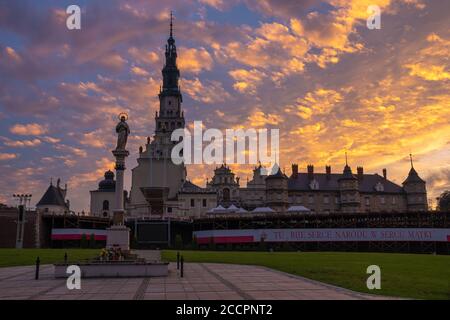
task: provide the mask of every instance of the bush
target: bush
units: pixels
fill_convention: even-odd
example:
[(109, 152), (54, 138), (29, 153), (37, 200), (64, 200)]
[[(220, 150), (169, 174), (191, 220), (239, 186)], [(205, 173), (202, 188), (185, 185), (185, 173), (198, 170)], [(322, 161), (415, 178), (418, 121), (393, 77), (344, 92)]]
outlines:
[(94, 234), (91, 234), (89, 240), (89, 248), (93, 248), (92, 249), (96, 247), (96, 243), (95, 236)]
[(134, 249), (136, 249), (138, 246), (138, 241), (136, 236), (135, 235), (131, 235), (130, 247)]
[(183, 240), (181, 235), (179, 234), (177, 234), (175, 238), (175, 248), (178, 249), (182, 249), (183, 247)]
[(264, 239), (261, 238), (260, 242), (259, 243), (259, 250), (262, 251), (266, 251), (267, 247), (265, 242)]
[(209, 239), (208, 249), (214, 251), (216, 248), (216, 243), (215, 245), (214, 239), (215, 238), (211, 237)]
[(83, 248), (87, 248), (88, 246), (88, 242), (86, 234), (82, 234), (80, 242), (80, 247)]
[(192, 242), (192, 249), (196, 249), (194, 250), (198, 249), (198, 245), (197, 238), (194, 234)]
[(292, 251), (292, 247), (289, 242), (284, 242), (283, 241), (281, 250), (284, 251)]

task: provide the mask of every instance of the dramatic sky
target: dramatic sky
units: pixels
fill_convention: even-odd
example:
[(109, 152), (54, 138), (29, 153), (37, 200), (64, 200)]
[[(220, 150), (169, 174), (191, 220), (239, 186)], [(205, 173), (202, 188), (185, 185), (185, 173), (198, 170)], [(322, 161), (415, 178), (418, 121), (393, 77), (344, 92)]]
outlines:
[[(221, 128), (255, 127), (280, 128), (281, 140), (280, 166), (290, 174), (290, 163), (297, 162), (303, 172), (310, 162), (322, 173), (326, 164), (332, 165), (334, 172), (342, 171), (346, 149), (351, 167), (363, 166), (366, 172), (379, 172), (386, 167), (390, 178), (401, 185), (409, 170), (408, 153), (414, 153), (415, 167), (426, 181), (431, 199), (450, 186), (450, 2), (438, 0), (257, 0), (127, 0), (92, 1), (70, 0), (0, 0), (0, 202), (13, 204), (11, 196), (17, 192), (34, 194), (32, 204), (37, 202), (47, 187), (51, 177), (67, 182), (73, 210), (80, 211), (89, 207), (89, 190), (94, 190), (106, 169), (113, 169), (112, 152), (116, 138), (114, 129), (119, 111), (128, 111), (132, 133), (129, 146), (128, 170), (135, 167), (137, 150), (153, 132), (163, 61), (163, 50), (168, 34), (168, 17), (171, 9), (175, 15), (175, 36), (179, 54), (186, 121), (202, 120), (206, 127)], [(67, 31), (65, 10), (69, 4), (78, 4), (82, 9), (82, 30)], [(366, 27), (367, 7), (375, 4), (381, 8), (381, 30), (370, 30)], [(189, 166), (189, 179), (201, 185), (212, 175), (212, 167)], [(233, 167), (244, 185), (251, 166)], [(125, 185), (130, 186), (130, 170)]]

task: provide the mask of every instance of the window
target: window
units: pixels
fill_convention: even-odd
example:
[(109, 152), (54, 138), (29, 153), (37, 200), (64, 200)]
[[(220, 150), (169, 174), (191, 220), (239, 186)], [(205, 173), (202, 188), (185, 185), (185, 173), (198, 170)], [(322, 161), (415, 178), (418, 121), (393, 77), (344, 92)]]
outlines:
[(383, 196), (380, 197), (380, 202), (381, 204), (385, 204), (385, 197)]
[(203, 199), (202, 202), (203, 207), (207, 207), (207, 199)]
[(395, 205), (396, 203), (396, 198), (394, 195), (392, 198), (392, 204)]
[(107, 210), (105, 211), (109, 210), (109, 202), (108, 200), (104, 200), (103, 203), (103, 210)]
[(190, 202), (191, 207), (195, 207), (195, 199), (191, 199)]
[(168, 213), (172, 213), (172, 207), (168, 207), (167, 210)]
[(315, 180), (312, 180), (310, 184), (310, 188), (313, 190), (318, 190), (319, 188), (319, 183), (318, 181), (314, 179)]
[(230, 200), (230, 189), (228, 188), (224, 188), (223, 191), (223, 200), (228, 201)]
[(370, 198), (369, 197), (365, 197), (365, 203), (368, 207), (370, 204)]
[(323, 199), (324, 203), (325, 204), (329, 204), (330, 200), (329, 202), (329, 196), (327, 195), (325, 195)]
[(108, 216), (108, 212), (104, 211), (106, 212), (103, 212), (103, 217), (107, 217)]
[(384, 187), (382, 183), (380, 182), (378, 182), (375, 187), (375, 190), (379, 192), (383, 192), (384, 191)]
[(313, 195), (309, 195), (309, 204), (313, 204), (314, 202), (314, 196)]

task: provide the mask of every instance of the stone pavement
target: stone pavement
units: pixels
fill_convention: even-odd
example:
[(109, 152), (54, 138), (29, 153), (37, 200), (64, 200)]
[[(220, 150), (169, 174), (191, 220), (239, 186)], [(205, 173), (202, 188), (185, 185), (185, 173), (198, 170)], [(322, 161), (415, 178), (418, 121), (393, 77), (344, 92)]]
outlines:
[(169, 276), (165, 278), (135, 278), (81, 279), (81, 290), (67, 290), (65, 279), (53, 279), (53, 265), (41, 266), (40, 280), (34, 280), (34, 266), (0, 268), (0, 299), (63, 300), (71, 299), (118, 300), (161, 300), (165, 299), (188, 300), (207, 299), (214, 300), (243, 299), (247, 300), (260, 299), (266, 299), (270, 300), (283, 299), (386, 299), (386, 297), (367, 295), (358, 293), (262, 267), (254, 266), (205, 263), (185, 263), (184, 278), (180, 278), (176, 268), (176, 264), (171, 263), (169, 269)]

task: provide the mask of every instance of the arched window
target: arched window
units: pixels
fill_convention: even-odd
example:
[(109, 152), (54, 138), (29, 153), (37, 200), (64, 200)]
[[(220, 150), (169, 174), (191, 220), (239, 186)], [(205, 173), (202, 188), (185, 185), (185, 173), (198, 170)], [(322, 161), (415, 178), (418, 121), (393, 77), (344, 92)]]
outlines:
[(223, 191), (223, 200), (225, 201), (229, 201), (230, 199), (230, 189), (226, 188), (224, 188)]
[(103, 203), (103, 210), (109, 210), (109, 201), (108, 200), (104, 200)]

